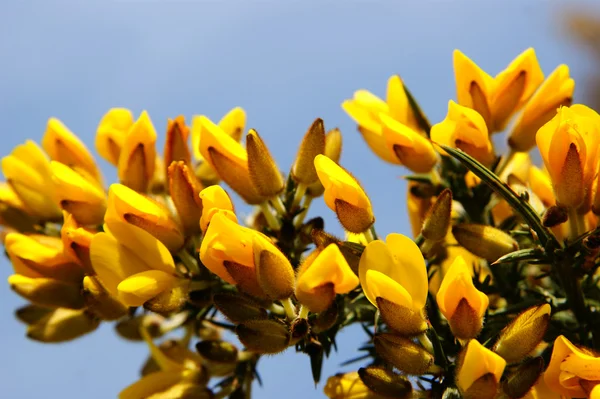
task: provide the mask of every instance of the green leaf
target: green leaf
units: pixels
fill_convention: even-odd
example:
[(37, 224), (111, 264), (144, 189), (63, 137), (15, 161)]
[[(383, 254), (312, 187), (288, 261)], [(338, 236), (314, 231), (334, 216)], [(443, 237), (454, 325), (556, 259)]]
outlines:
[(541, 261), (548, 262), (548, 260), (544, 258), (544, 253), (541, 249), (537, 248), (527, 248), (521, 250), (515, 251), (507, 254), (501, 257), (491, 264), (493, 265), (507, 263), (518, 262), (527, 260), (528, 261)]

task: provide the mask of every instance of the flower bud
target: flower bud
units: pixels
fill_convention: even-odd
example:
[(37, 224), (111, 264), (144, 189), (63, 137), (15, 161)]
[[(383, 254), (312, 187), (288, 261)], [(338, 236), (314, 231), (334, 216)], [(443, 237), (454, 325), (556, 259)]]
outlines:
[(492, 399), (496, 397), (500, 381), (506, 365), (506, 361), (502, 358), (483, 346), (476, 340), (472, 339), (466, 346), (460, 354), (456, 374), (456, 383), (464, 398), (469, 399)]
[(384, 399), (384, 397), (375, 393), (366, 386), (361, 380), (357, 372), (349, 372), (351, 373), (339, 374), (328, 378), (327, 382), (324, 388), (325, 395), (330, 399)]
[(434, 358), (432, 354), (419, 345), (409, 339), (388, 333), (383, 333), (375, 336), (374, 341), (375, 349), (378, 355), (384, 360), (405, 373), (413, 375), (421, 375), (427, 373), (434, 365)]
[(52, 160), (50, 167), (52, 174), (52, 180), (55, 186), (57, 202), (62, 209), (70, 213), (79, 224), (86, 225), (98, 225), (102, 224), (106, 210), (106, 196), (103, 190), (98, 187), (97, 184), (91, 182), (66, 165)]
[(96, 184), (101, 183), (102, 179), (100, 172), (93, 157), (89, 151), (76, 135), (71, 132), (62, 122), (55, 118), (49, 118), (46, 131), (42, 140), (42, 146), (51, 159), (63, 164), (76, 171)]
[(88, 310), (102, 320), (115, 320), (127, 314), (128, 308), (116, 298), (109, 294), (96, 278), (88, 276), (86, 276), (83, 281), (83, 286), (82, 295)]
[(292, 167), (291, 174), (295, 181), (308, 185), (316, 182), (319, 178), (316, 171), (314, 161), (317, 156), (324, 153), (326, 140), (323, 120), (318, 117), (309, 128), (302, 141), (294, 163)]
[(236, 363), (238, 358), (238, 350), (232, 343), (221, 340), (204, 340), (196, 343), (196, 349), (203, 359), (211, 362), (231, 364), (232, 363)]
[(85, 228), (80, 226), (71, 214), (63, 210), (63, 225), (61, 229), (61, 238), (63, 245), (64, 253), (80, 265), (84, 270), (86, 275), (91, 275), (95, 274), (92, 267), (89, 251), (92, 239), (96, 231)]
[(432, 242), (437, 242), (443, 240), (446, 236), (451, 223), (452, 201), (452, 192), (448, 189), (444, 189), (438, 196), (426, 215), (421, 233), (424, 238)]
[[(226, 134), (239, 143), (243, 134), (246, 123), (246, 112), (240, 107), (235, 107), (222, 117), (217, 126)], [(203, 160), (203, 156), (200, 151), (200, 138), (203, 120), (207, 117), (201, 116), (194, 116), (192, 120), (191, 137), (192, 135), (192, 148), (196, 159)], [(205, 164), (210, 169), (212, 169), (209, 164)], [(214, 184), (218, 183), (218, 175), (217, 180)]]
[[(164, 165), (168, 168), (175, 161), (183, 161), (183, 164), (190, 168), (191, 168), (191, 154), (188, 146), (189, 128), (186, 126), (184, 117), (180, 115), (173, 120), (169, 119), (168, 121), (166, 139), (164, 151)], [(166, 174), (168, 176), (168, 169)]]
[[(189, 281), (185, 280), (181, 280), (174, 284), (169, 281), (164, 285), (172, 284), (170, 288), (164, 290), (144, 303), (144, 308), (153, 312), (163, 315), (168, 315), (180, 311), (185, 305), (187, 301), (189, 292)], [(159, 288), (162, 285), (162, 281), (157, 280)], [(122, 289), (123, 284), (119, 284), (119, 289)], [(136, 284), (136, 282), (132, 281), (132, 285)], [(128, 280), (132, 280), (131, 276)]]
[(502, 384), (502, 390), (511, 399), (523, 398), (529, 392), (539, 379), (544, 369), (544, 363), (543, 358), (539, 357), (527, 360), (523, 363), (504, 380)]
[(98, 126), (95, 141), (95, 147), (100, 156), (115, 166), (118, 166), (118, 161), (125, 137), (130, 128), (133, 123), (133, 117), (130, 110), (123, 108), (112, 108), (104, 115)]
[(157, 338), (162, 336), (163, 332), (161, 328), (161, 323), (163, 323), (165, 319), (157, 314), (143, 314), (137, 316), (123, 319), (115, 324), (115, 329), (119, 336), (122, 338), (133, 341), (142, 341), (143, 337), (140, 333), (141, 329), (145, 330), (151, 338)]
[(275, 354), (281, 352), (287, 348), (289, 344), (291, 336), (289, 331), (286, 325), (273, 320), (251, 320), (237, 326), (235, 331), (239, 339), (249, 351), (265, 354)]
[(509, 363), (516, 363), (520, 361), (530, 353), (540, 343), (544, 336), (549, 325), (551, 308), (549, 304), (544, 304), (539, 306), (535, 306), (525, 311), (518, 316), (507, 326), (501, 331), (498, 339), (493, 349), (496, 353), (504, 358)]
[(265, 309), (260, 306), (261, 305), (250, 298), (238, 294), (228, 293), (218, 293), (213, 296), (214, 306), (229, 320), (234, 323), (242, 323), (246, 321), (267, 319), (268, 314)]
[(30, 325), (27, 330), (27, 337), (34, 340), (47, 343), (55, 343), (69, 341), (86, 334), (96, 329), (99, 324), (99, 320), (85, 311), (79, 310), (74, 310), (62, 308), (57, 308), (35, 324)]
[(333, 327), (337, 322), (340, 314), (339, 311), (338, 306), (334, 301), (326, 310), (319, 313), (315, 318), (311, 320), (311, 330), (318, 334), (318, 333), (326, 331)]
[(84, 304), (83, 298), (80, 294), (80, 285), (49, 278), (31, 278), (18, 274), (14, 274), (8, 277), (8, 282), (11, 288), (19, 295), (33, 303), (43, 306), (55, 308), (64, 307), (62, 308), (79, 309), (83, 308)]
[(186, 236), (190, 236), (200, 232), (200, 220), (202, 213), (202, 200), (199, 195), (202, 187), (195, 176), (192, 171), (184, 161), (174, 161), (167, 169), (169, 185), (169, 191), (174, 204), (179, 216), (179, 218)]
[(122, 184), (112, 184), (109, 189), (108, 200), (108, 206), (104, 222), (109, 223), (113, 221), (123, 221), (140, 228), (146, 231), (166, 245), (169, 250), (176, 251), (181, 248), (184, 242), (183, 234), (178, 224), (173, 218), (165, 207)]
[(367, 195), (354, 177), (353, 177), (345, 170), (330, 159), (323, 155), (317, 155), (314, 159), (314, 163), (319, 179), (325, 188), (324, 199), (327, 205), (331, 210), (335, 211), (340, 222), (345, 229), (354, 233), (361, 233), (371, 227), (375, 220), (370, 201)]
[(453, 261), (452, 265), (446, 273), (436, 296), (437, 303), (441, 312), (448, 320), (452, 332), (456, 338), (465, 340), (475, 338), (479, 333), (483, 326), (483, 318), (489, 303), (489, 297), (475, 288), (472, 279), (471, 271), (467, 264), (461, 256), (457, 256)]
[[(328, 132), (325, 137), (325, 146), (324, 155), (339, 164), (340, 156), (341, 158), (342, 142), (342, 136), (340, 131), (336, 127)], [(320, 181), (318, 180), (308, 186), (307, 192), (310, 196), (315, 197), (321, 196), (324, 192), (324, 188)]]
[(358, 369), (358, 374), (362, 382), (373, 392), (387, 398), (392, 398), (405, 399), (412, 398), (412, 386), (409, 380), (404, 376), (397, 374), (390, 370), (374, 366)]
[(255, 237), (252, 241), (252, 245), (254, 253), (254, 261), (256, 269), (256, 277), (260, 286), (263, 291), (270, 299), (277, 300), (281, 300), (290, 297), (294, 292), (295, 274), (290, 262), (283, 253), (276, 248), (269, 242)]
[(248, 156), (248, 166), (250, 178), (260, 195), (268, 198), (273, 197), (281, 192), (284, 187), (284, 183), (283, 178), (275, 162), (263, 140), (254, 129), (250, 129), (246, 137), (246, 148)]
[(453, 226), (452, 233), (460, 245), (475, 255), (484, 258), (490, 262), (494, 262), (499, 258), (511, 252), (518, 250), (518, 244), (511, 236), (499, 229), (487, 225), (469, 224), (466, 223)]
[(237, 224), (237, 219), (232, 201), (228, 194), (221, 186), (214, 185), (203, 189), (199, 194), (202, 204), (202, 214), (200, 222), (200, 225), (202, 232), (206, 232), (211, 219), (216, 213), (222, 213), (231, 220)]

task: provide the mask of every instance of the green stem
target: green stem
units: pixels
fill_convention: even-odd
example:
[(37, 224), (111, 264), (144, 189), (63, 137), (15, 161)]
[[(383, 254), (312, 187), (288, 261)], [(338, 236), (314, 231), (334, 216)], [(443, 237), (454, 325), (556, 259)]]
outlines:
[(294, 226), (298, 229), (303, 223), (313, 198), (312, 196), (306, 196), (303, 205), (303, 210), (297, 215), (295, 220), (294, 222)]
[(577, 209), (571, 208), (568, 212), (569, 232), (569, 236), (571, 240), (575, 240), (585, 232), (585, 227), (584, 215), (577, 212)]
[(280, 223), (277, 219), (273, 214), (270, 209), (267, 202), (266, 201), (262, 203), (261, 202), (260, 207), (262, 212), (270, 228), (274, 231), (279, 231), (281, 227)]
[(302, 183), (298, 183), (294, 195), (291, 207), (290, 208), (291, 211), (295, 210), (299, 205), (301, 200), (304, 196), (308, 187), (307, 185)]
[(296, 309), (290, 298), (289, 297), (281, 301), (281, 303), (285, 311), (288, 320), (293, 321), (296, 317)]
[(371, 227), (363, 232), (363, 234), (367, 242), (368, 243), (375, 240), (375, 238), (373, 233), (371, 229)]
[(187, 250), (183, 249), (177, 253), (178, 256), (184, 265), (185, 265), (189, 272), (196, 275), (200, 275), (200, 269), (197, 261), (194, 256), (191, 255)]
[(282, 200), (281, 199), (277, 194), (276, 196), (270, 199), (270, 201), (273, 206), (279, 215), (282, 216), (286, 214), (287, 212), (284, 205)]

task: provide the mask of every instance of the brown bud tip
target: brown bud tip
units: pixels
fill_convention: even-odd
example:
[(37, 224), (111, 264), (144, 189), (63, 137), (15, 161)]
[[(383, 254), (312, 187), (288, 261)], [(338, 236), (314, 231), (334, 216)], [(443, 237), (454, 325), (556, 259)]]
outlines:
[(450, 189), (444, 189), (438, 196), (436, 200), (427, 213), (422, 229), (422, 235), (428, 240), (435, 242), (443, 240), (446, 236), (451, 223), (452, 197), (452, 193)]
[(339, 221), (346, 230), (352, 233), (362, 233), (371, 227), (375, 221), (375, 218), (371, 210), (355, 206), (341, 199), (335, 199), (335, 211)]
[(265, 250), (258, 252), (258, 262), (255, 263), (256, 267), (256, 274), (258, 282), (263, 291), (270, 299), (277, 300), (288, 298), (294, 293), (295, 276), (294, 271), (288, 259), (282, 254), (278, 255), (272, 252)]
[(549, 228), (554, 227), (567, 221), (568, 219), (568, 209), (565, 207), (559, 205), (555, 205), (548, 208), (544, 214), (542, 220), (544, 226)]
[(178, 214), (186, 236), (190, 236), (200, 232), (200, 227), (199, 223), (202, 212), (202, 201), (199, 195), (202, 187), (190, 167), (183, 161), (172, 162), (167, 170), (170, 194)]
[(328, 330), (335, 325), (338, 319), (339, 315), (339, 310), (335, 301), (329, 308), (322, 312), (318, 313), (317, 318), (313, 319), (311, 323), (313, 331), (317, 334)]
[(511, 236), (501, 230), (491, 226), (474, 224), (461, 224), (453, 227), (452, 232), (458, 243), (470, 252), (491, 262), (495, 261), (499, 258), (511, 252), (518, 250), (518, 244)]
[(426, 331), (427, 325), (424, 315), (416, 312), (409, 308), (397, 304), (382, 297), (377, 297), (376, 300), (382, 319), (388, 327), (392, 329), (402, 336), (409, 337), (414, 337)]
[(383, 368), (371, 366), (367, 368), (362, 368), (358, 370), (359, 377), (362, 381), (370, 390), (379, 395), (389, 398), (407, 399), (412, 397), (412, 386), (409, 380), (405, 377)]
[(251, 320), (237, 326), (235, 331), (241, 341), (249, 351), (265, 354), (273, 354), (281, 352), (287, 348), (290, 342), (291, 335), (286, 325), (273, 320)]
[(259, 194), (268, 197), (272, 197), (280, 193), (284, 187), (284, 183), (283, 178), (277, 166), (268, 149), (261, 138), (255, 130), (251, 129), (248, 134), (246, 140), (246, 146), (248, 158), (248, 165), (250, 177)]
[(196, 348), (198, 352), (205, 360), (217, 363), (224, 363), (229, 364), (237, 362), (238, 354), (237, 348), (232, 344), (226, 341), (218, 340), (204, 340), (196, 344)]
[(314, 163), (314, 157), (325, 152), (325, 145), (326, 141), (323, 120), (318, 117), (313, 123), (308, 130), (303, 139), (299, 148), (296, 159), (291, 172), (292, 177), (297, 181), (307, 185), (316, 182), (318, 178)]
[(311, 236), (313, 241), (318, 248), (324, 248), (333, 243), (338, 244), (336, 243), (342, 242), (338, 238), (326, 232), (322, 229), (312, 229)]
[(242, 323), (251, 320), (262, 320), (267, 318), (267, 311), (256, 302), (248, 298), (238, 294), (226, 293), (218, 293), (213, 296), (213, 302), (216, 308), (228, 319), (234, 323)]
[(433, 355), (428, 352), (423, 348), (409, 339), (388, 333), (383, 333), (375, 336), (374, 339), (375, 350), (380, 357), (401, 371), (413, 375), (421, 375), (426, 373), (434, 363)]
[(477, 310), (470, 306), (470, 305), (466, 298), (462, 298), (459, 303), (454, 313), (449, 321), (449, 324), (453, 334), (456, 338), (466, 340), (474, 338), (479, 334), (483, 326), (483, 318), (479, 317)]
[(498, 388), (498, 383), (494, 374), (492, 373), (488, 373), (476, 380), (466, 392), (463, 392), (463, 399), (494, 399), (496, 396)]
[(531, 389), (535, 385), (541, 374), (544, 368), (544, 361), (542, 357), (536, 357), (528, 360), (521, 364), (507, 379), (502, 382), (502, 389), (507, 396), (512, 399), (523, 398)]

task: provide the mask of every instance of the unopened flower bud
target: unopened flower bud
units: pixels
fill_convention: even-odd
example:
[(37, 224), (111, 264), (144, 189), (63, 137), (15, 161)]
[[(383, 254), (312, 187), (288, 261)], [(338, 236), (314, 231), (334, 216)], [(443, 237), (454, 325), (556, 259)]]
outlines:
[(409, 339), (388, 333), (383, 333), (375, 336), (374, 339), (375, 350), (380, 357), (401, 371), (413, 375), (421, 375), (427, 373), (434, 364), (434, 358), (432, 354), (419, 345)]
[(262, 139), (255, 130), (251, 129), (246, 137), (246, 148), (248, 156), (248, 166), (250, 178), (260, 195), (269, 198), (278, 194), (284, 189), (284, 183), (282, 175), (268, 149)]
[(115, 320), (127, 314), (128, 308), (121, 302), (106, 291), (96, 278), (89, 276), (85, 276), (83, 282), (83, 289), (82, 293), (87, 309), (103, 320)]
[(32, 304), (28, 304), (20, 308), (15, 311), (15, 315), (17, 319), (24, 323), (28, 325), (34, 324), (38, 322), (46, 316), (53, 311), (52, 309)]
[(133, 117), (130, 110), (123, 108), (112, 108), (104, 115), (97, 129), (95, 141), (95, 146), (98, 154), (113, 165), (117, 166), (122, 146), (126, 135), (133, 122)]
[(96, 329), (99, 324), (99, 320), (86, 311), (62, 308), (58, 308), (35, 324), (29, 326), (27, 330), (27, 336), (34, 340), (49, 343), (63, 342), (72, 340), (88, 333)]
[[(340, 130), (336, 128), (331, 130), (326, 134), (325, 139), (325, 148), (324, 155), (339, 164), (341, 154), (342, 146), (342, 136)], [(320, 181), (317, 181), (311, 184), (307, 189), (307, 194), (313, 197), (318, 197), (322, 195), (324, 191), (324, 188)]]
[(216, 308), (228, 319), (234, 323), (242, 323), (251, 320), (262, 320), (267, 318), (267, 313), (265, 309), (261, 307), (259, 303), (249, 298), (239, 294), (227, 293), (218, 293), (213, 296), (213, 302)]
[(498, 339), (494, 347), (494, 352), (501, 356), (509, 363), (515, 363), (521, 360), (535, 349), (535, 348), (543, 338), (549, 325), (551, 308), (549, 304), (542, 305), (533, 307), (525, 311), (518, 316), (506, 327), (501, 331)]
[(444, 189), (438, 196), (426, 215), (421, 234), (428, 240), (432, 242), (437, 242), (443, 240), (446, 236), (451, 223), (452, 199), (452, 192), (448, 189)]
[(538, 358), (533, 358), (526, 361), (510, 374), (507, 379), (502, 382), (502, 390), (509, 398), (514, 399), (523, 398), (531, 389), (536, 383), (542, 374), (544, 367), (544, 361), (542, 357), (536, 357)]
[(202, 200), (199, 195), (202, 189), (200, 184), (190, 168), (184, 161), (175, 161), (169, 165), (167, 171), (169, 186), (169, 191), (178, 214), (180, 222), (187, 237), (200, 232), (200, 226), (199, 222), (202, 214)]
[(328, 330), (335, 325), (337, 321), (339, 316), (339, 312), (338, 305), (334, 301), (331, 306), (327, 309), (317, 314), (317, 317), (311, 321), (311, 330), (318, 334), (319, 333)]
[(170, 289), (162, 292), (157, 296), (144, 303), (144, 308), (162, 315), (167, 315), (181, 310), (187, 301), (189, 290), (189, 281), (185, 280), (182, 280)]
[(14, 274), (8, 277), (8, 282), (11, 288), (19, 295), (33, 303), (43, 306), (60, 308), (79, 309), (84, 308), (84, 303), (83, 298), (80, 294), (80, 285), (49, 278), (31, 278), (18, 274)]
[(236, 364), (238, 357), (238, 350), (232, 343), (221, 340), (205, 340), (197, 343), (195, 348), (204, 360), (217, 363)]
[(249, 351), (265, 354), (273, 354), (281, 352), (287, 348), (291, 339), (291, 335), (286, 325), (273, 320), (251, 320), (237, 326), (235, 332), (240, 340)]
[(318, 178), (314, 163), (314, 160), (317, 155), (324, 153), (326, 140), (323, 120), (319, 118), (315, 120), (306, 133), (302, 141), (291, 172), (292, 177), (298, 182), (308, 185), (316, 182)]
[(191, 154), (188, 145), (188, 139), (190, 131), (185, 122), (185, 118), (181, 115), (172, 120), (170, 118), (168, 121), (166, 138), (164, 152), (164, 164), (167, 168), (175, 161), (183, 161), (186, 166), (191, 167)]
[(254, 254), (256, 271), (256, 276), (258, 283), (263, 291), (270, 299), (279, 300), (288, 298), (294, 293), (295, 274), (290, 262), (282, 252), (265, 240), (255, 238), (252, 242)]
[(375, 393), (387, 398), (392, 398), (405, 399), (412, 398), (412, 387), (411, 383), (407, 378), (392, 371), (380, 367), (370, 366), (372, 367), (362, 368), (358, 370), (359, 377), (368, 388)]
[(545, 212), (542, 218), (542, 224), (546, 227), (552, 228), (561, 224), (568, 220), (568, 209), (562, 206), (558, 205), (553, 205), (548, 208)]
[(502, 256), (514, 251), (518, 250), (518, 244), (511, 236), (501, 230), (488, 225), (468, 224), (461, 224), (453, 227), (452, 232), (458, 243), (470, 252), (491, 262), (493, 262)]
[(143, 338), (140, 333), (140, 329), (143, 327), (151, 338), (157, 338), (162, 336), (161, 324), (164, 320), (163, 317), (156, 314), (146, 314), (130, 318), (127, 318), (118, 322), (115, 326), (115, 329), (119, 336), (125, 339), (135, 341), (141, 341)]

